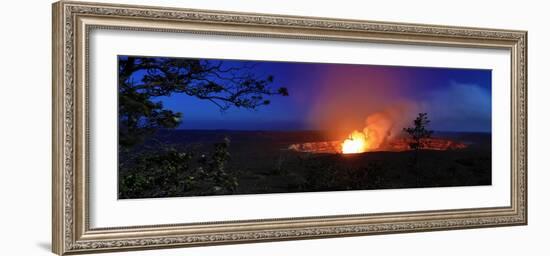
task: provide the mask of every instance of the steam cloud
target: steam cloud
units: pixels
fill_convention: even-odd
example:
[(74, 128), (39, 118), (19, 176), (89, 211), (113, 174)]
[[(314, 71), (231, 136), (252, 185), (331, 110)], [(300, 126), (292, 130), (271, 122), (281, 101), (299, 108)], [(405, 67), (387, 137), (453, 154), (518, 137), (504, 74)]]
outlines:
[(468, 84), (458, 83), (453, 81), (444, 89), (436, 91), (429, 95), (428, 99), (423, 105), (423, 111), (429, 113), (429, 116), (432, 121), (432, 128), (436, 130), (457, 131), (474, 131), (491, 132), (491, 114), (492, 110), (491, 93), (474, 84)]
[[(315, 126), (327, 131), (329, 137), (336, 139), (346, 139), (354, 131), (361, 131), (369, 140), (371, 149), (382, 147), (389, 140), (402, 135), (402, 128), (412, 125), (412, 120), (421, 112), (427, 112), (431, 122), (430, 129), (434, 130), (455, 131), (465, 130), (472, 131), (490, 131), (491, 123), (491, 96), (489, 92), (474, 84), (462, 84), (452, 81), (436, 90), (427, 93), (417, 92), (411, 93), (412, 88), (403, 88), (398, 81), (388, 81), (387, 77), (378, 79), (375, 73), (370, 75), (369, 84), (360, 87), (362, 81), (354, 80), (354, 76), (338, 77), (338, 81), (343, 82), (336, 86), (329, 80), (322, 82), (320, 96), (311, 113), (311, 119)], [(338, 76), (338, 73), (330, 75)]]

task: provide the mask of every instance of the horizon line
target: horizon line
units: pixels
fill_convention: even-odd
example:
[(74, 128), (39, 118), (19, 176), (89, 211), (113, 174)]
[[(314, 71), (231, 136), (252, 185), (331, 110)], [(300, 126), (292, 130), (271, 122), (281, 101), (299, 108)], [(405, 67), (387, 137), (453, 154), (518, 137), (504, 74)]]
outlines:
[[(158, 129), (163, 130), (194, 131), (221, 131), (244, 132), (299, 132), (325, 132), (329, 131), (333, 132), (338, 130), (316, 129), (270, 129), (272, 130), (266, 129), (212, 129), (204, 128), (200, 129), (196, 128), (189, 129), (181, 128), (175, 128), (171, 129)], [(468, 130), (431, 130), (434, 132), (442, 132), (463, 133), (492, 133), (492, 131)]]

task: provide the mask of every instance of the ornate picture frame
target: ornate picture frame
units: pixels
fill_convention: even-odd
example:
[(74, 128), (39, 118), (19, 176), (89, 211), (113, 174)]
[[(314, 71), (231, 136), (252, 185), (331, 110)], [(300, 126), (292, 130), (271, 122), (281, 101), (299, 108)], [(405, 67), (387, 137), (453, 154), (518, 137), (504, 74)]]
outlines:
[[(214, 11), (62, 1), (53, 4), (53, 194), (53, 251), (59, 255), (81, 253), (257, 242), (397, 233), (520, 225), (527, 225), (527, 32), (523, 31), (350, 20), (248, 13), (220, 12)], [(152, 31), (161, 33), (189, 33), (271, 38), (281, 38), (353, 42), (370, 42), (390, 44), (476, 48), (485, 49), (504, 49), (510, 51), (511, 119), (510, 205), (478, 208), (373, 213), (365, 214), (307, 216), (287, 218), (274, 218), (193, 223), (95, 228), (90, 227), (89, 132), (90, 126), (88, 101), (89, 97), (89, 33), (99, 29), (134, 31)]]

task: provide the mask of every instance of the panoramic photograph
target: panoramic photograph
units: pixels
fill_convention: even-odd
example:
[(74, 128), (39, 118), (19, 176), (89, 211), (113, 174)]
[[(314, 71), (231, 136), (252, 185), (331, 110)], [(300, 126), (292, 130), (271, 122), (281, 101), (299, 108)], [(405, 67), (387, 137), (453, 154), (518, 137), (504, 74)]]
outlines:
[(491, 74), (491, 70), (453, 68), (242, 60), (135, 56), (120, 55), (118, 61), (118, 199), (125, 199), (280, 193), (471, 186), (491, 185)]

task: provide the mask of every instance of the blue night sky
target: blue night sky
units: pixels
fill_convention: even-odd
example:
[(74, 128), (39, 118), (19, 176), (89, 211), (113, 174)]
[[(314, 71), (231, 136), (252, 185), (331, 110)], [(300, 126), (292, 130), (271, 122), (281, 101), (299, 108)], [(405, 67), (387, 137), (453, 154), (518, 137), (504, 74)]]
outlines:
[[(409, 124), (419, 112), (427, 112), (431, 121), (431, 129), (441, 131), (491, 131), (491, 70), (435, 68), (313, 63), (245, 61), (254, 64), (253, 71), (258, 77), (274, 76), (272, 85), (275, 89), (282, 86), (288, 88), (289, 96), (269, 96), (271, 104), (252, 110), (233, 107), (223, 113), (212, 102), (181, 94), (173, 94), (168, 97), (158, 97), (154, 99), (162, 102), (166, 108), (183, 113), (183, 119), (179, 129), (275, 130), (324, 130), (328, 129), (349, 130), (360, 128), (369, 115), (380, 112), (397, 113), (396, 124)], [(225, 66), (241, 66), (244, 61), (224, 60)], [(139, 74), (133, 79), (140, 79)]]

